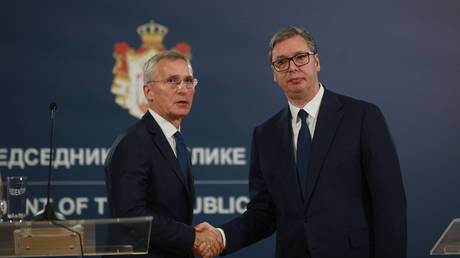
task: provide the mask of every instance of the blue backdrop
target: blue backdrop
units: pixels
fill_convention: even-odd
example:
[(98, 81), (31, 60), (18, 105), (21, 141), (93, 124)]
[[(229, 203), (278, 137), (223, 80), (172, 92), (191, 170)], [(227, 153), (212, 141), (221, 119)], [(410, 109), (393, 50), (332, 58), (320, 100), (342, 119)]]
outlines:
[[(286, 100), (278, 86), (274, 82), (267, 59), (267, 44), (274, 32), (288, 25), (296, 25), (309, 31), (317, 38), (322, 69), (320, 79), (326, 87), (340, 93), (367, 100), (380, 106), (385, 115), (398, 149), (408, 201), (408, 253), (411, 258), (428, 257), (430, 249), (453, 217), (460, 217), (458, 194), (460, 155), (460, 118), (457, 114), (460, 80), (460, 1), (456, 0), (318, 1), (271, 0), (259, 1), (217, 1), (213, 0), (191, 1), (10, 1), (2, 3), (0, 11), (1, 58), (0, 65), (0, 170), (3, 175), (27, 175), (29, 179), (27, 210), (29, 214), (43, 207), (43, 198), (46, 194), (45, 184), (48, 158), (49, 102), (57, 102), (56, 142), (57, 154), (53, 193), (54, 205), (70, 218), (97, 218), (107, 216), (102, 160), (115, 136), (138, 119), (129, 112), (136, 94), (128, 93), (134, 78), (127, 76), (124, 65), (134, 65), (132, 58), (141, 56), (148, 50), (159, 50), (150, 46), (141, 49), (143, 42), (136, 29), (152, 20), (168, 28), (162, 44), (167, 49), (175, 48), (191, 54), (195, 74), (199, 81), (191, 114), (183, 122), (184, 133), (194, 155), (196, 186), (198, 195), (195, 222), (208, 221), (213, 224), (219, 224), (233, 218), (243, 211), (247, 202), (249, 148), (252, 129), (286, 105)], [(272, 237), (228, 257), (273, 257), (274, 242)], [(116, 66), (116, 61), (124, 55), (125, 61)]]

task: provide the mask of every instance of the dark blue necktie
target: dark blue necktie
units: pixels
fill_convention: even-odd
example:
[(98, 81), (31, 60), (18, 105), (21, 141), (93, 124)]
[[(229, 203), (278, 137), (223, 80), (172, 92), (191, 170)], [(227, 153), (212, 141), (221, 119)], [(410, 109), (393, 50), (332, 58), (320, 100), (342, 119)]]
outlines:
[(301, 109), (298, 114), (301, 120), (301, 127), (298, 135), (297, 142), (297, 170), (299, 181), (300, 187), (302, 191), (304, 201), (306, 201), (307, 193), (307, 181), (308, 165), (310, 156), (311, 146), (311, 137), (309, 129), (306, 120), (308, 114), (305, 110)]
[(181, 171), (186, 178), (188, 178), (188, 174), (190, 173), (189, 158), (189, 153), (185, 144), (184, 139), (182, 135), (178, 130), (174, 135), (176, 143), (176, 153), (177, 157), (180, 167)]

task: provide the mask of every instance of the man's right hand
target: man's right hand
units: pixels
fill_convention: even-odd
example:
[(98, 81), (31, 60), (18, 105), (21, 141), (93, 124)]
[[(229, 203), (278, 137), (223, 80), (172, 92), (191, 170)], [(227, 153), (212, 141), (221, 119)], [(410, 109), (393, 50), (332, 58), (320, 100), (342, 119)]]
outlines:
[(204, 258), (208, 258), (216, 256), (220, 254), (224, 248), (221, 233), (208, 223), (204, 222), (196, 226), (195, 227), (195, 242), (193, 248), (193, 252), (198, 255)]

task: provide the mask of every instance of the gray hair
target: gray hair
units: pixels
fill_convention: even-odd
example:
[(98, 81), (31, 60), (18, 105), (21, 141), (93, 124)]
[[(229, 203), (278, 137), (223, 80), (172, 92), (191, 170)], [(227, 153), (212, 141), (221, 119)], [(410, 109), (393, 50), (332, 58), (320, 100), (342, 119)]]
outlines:
[(160, 60), (164, 59), (168, 59), (177, 60), (177, 59), (184, 60), (191, 67), (190, 62), (188, 58), (184, 55), (180, 53), (173, 51), (165, 51), (157, 54), (153, 56), (144, 64), (143, 71), (143, 77), (144, 83), (146, 83), (151, 80), (151, 77), (153, 73), (154, 73), (156, 69), (156, 65)]
[(315, 53), (317, 52), (317, 48), (315, 39), (313, 37), (310, 33), (300, 28), (292, 26), (281, 29), (280, 31), (276, 32), (272, 38), (269, 43), (269, 49), (268, 54), (269, 62), (272, 63), (272, 51), (276, 44), (282, 41), (289, 39), (298, 35), (302, 37), (306, 42), (311, 51)]

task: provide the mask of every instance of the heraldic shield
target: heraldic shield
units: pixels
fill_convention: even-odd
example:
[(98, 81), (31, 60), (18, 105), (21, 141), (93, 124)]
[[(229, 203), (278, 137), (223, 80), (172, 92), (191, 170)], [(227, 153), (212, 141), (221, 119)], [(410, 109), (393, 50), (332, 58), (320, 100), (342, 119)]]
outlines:
[[(137, 28), (137, 32), (140, 36), (143, 42), (141, 47), (137, 49), (133, 49), (125, 42), (119, 42), (115, 44), (113, 55), (116, 61), (113, 70), (114, 77), (111, 88), (111, 92), (115, 95), (115, 102), (124, 109), (128, 109), (130, 114), (140, 119), (147, 110), (148, 106), (143, 91), (143, 76), (142, 71), (144, 63), (151, 57), (156, 54), (167, 50), (163, 44), (163, 40), (168, 32), (167, 27), (155, 23), (152, 19), (149, 23), (142, 25)], [(190, 58), (191, 56), (191, 48), (188, 43), (180, 42), (169, 50), (180, 52)]]

